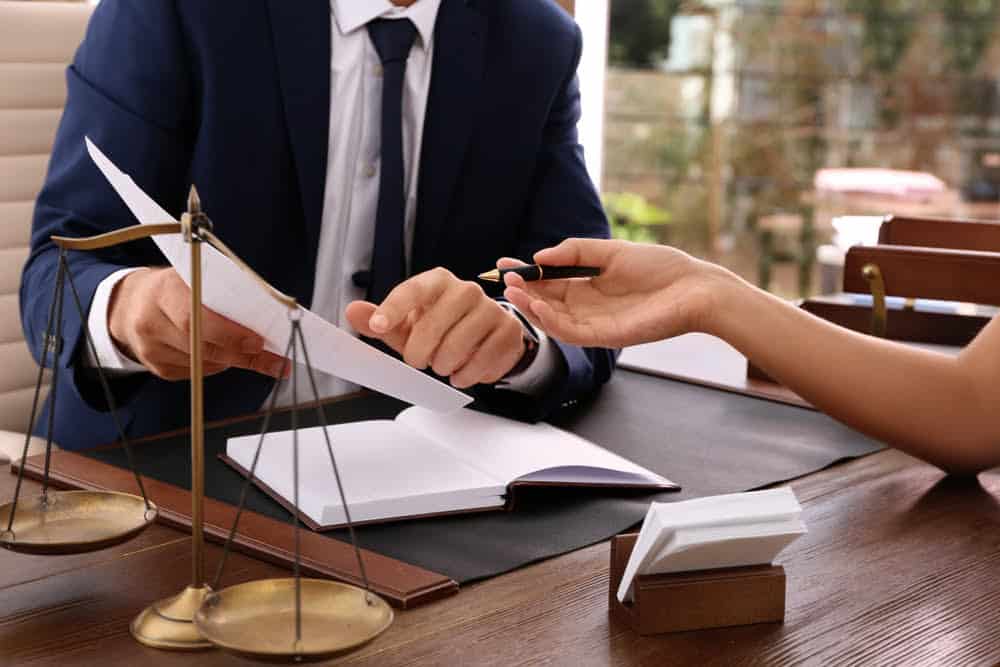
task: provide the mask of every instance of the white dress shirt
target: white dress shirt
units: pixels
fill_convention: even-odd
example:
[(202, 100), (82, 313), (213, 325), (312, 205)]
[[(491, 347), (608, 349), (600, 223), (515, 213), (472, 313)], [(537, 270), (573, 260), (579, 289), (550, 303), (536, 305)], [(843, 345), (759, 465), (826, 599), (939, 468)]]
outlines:
[[(353, 273), (371, 268), (380, 175), (380, 137), (382, 82), (381, 62), (368, 36), (366, 25), (375, 18), (410, 19), (418, 32), (407, 61), (402, 102), (406, 203), (404, 237), (407, 258), (412, 252), (423, 127), (432, 69), (435, 24), (441, 0), (419, 0), (408, 7), (397, 7), (387, 0), (331, 0), (331, 58), (329, 143), (322, 220), (311, 309), (324, 318), (344, 328), (349, 328), (343, 313), (349, 302), (365, 298), (365, 289), (353, 285)], [(98, 357), (95, 361), (87, 351), (87, 362), (119, 374), (145, 371), (144, 367), (121, 353), (112, 340), (107, 326), (108, 302), (115, 283), (136, 269), (124, 269), (109, 276), (97, 287), (88, 318)], [(527, 369), (502, 381), (507, 388), (528, 393), (540, 389), (557, 369), (559, 353), (541, 331), (528, 331), (539, 343), (538, 353)], [(357, 390), (357, 386), (318, 372), (316, 376), (320, 397), (329, 397)], [(300, 373), (298, 395), (300, 401), (311, 400), (312, 392), (305, 373)], [(291, 383), (279, 384), (278, 405), (291, 405)]]

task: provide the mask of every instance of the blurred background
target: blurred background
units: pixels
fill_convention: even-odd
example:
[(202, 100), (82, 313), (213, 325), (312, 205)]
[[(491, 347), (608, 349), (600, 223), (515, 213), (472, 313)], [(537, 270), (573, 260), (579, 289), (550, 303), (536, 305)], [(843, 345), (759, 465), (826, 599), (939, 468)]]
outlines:
[[(821, 262), (837, 263), (834, 249), (816, 250), (834, 239), (836, 217), (905, 214), (988, 219), (1000, 219), (1000, 67), (999, 0), (576, 0), (574, 10), (586, 37), (581, 75), (586, 107), (580, 131), (616, 237), (671, 244), (730, 267), (748, 279), (788, 298), (821, 291)], [(602, 121), (597, 131), (585, 125), (594, 123), (595, 81), (603, 94)]]
[(579, 22), (585, 39), (580, 75), (584, 109), (580, 131), (590, 171), (599, 188), (617, 237), (640, 241), (668, 243), (726, 265), (749, 280), (787, 298), (837, 289), (836, 266), (847, 243), (873, 238), (879, 217), (888, 214), (1000, 220), (1000, 0), (558, 0)]

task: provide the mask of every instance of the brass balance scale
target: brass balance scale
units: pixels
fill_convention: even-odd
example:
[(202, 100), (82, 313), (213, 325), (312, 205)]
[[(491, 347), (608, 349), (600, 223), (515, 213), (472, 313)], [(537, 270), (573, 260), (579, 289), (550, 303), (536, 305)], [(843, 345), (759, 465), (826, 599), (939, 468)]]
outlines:
[[(202, 212), (196, 190), (192, 186), (181, 222), (134, 226), (87, 238), (51, 237), (60, 252), (58, 273), (43, 346), (30, 423), (35, 424), (44, 371), (50, 353), (53, 358), (43, 482), (41, 497), (29, 501), (19, 498), (25, 466), (20, 465), (13, 501), (0, 507), (0, 545), (14, 552), (44, 555), (74, 554), (114, 546), (135, 537), (155, 521), (158, 509), (147, 495), (118, 415), (109, 383), (100, 367), (97, 374), (140, 495), (106, 491), (49, 491), (54, 409), (59, 383), (58, 358), (62, 334), (63, 295), (67, 284), (82, 321), (87, 321), (67, 261), (67, 252), (95, 250), (161, 234), (181, 234), (190, 247), (191, 269), (191, 417), (192, 583), (178, 594), (150, 605), (133, 620), (130, 633), (142, 644), (167, 650), (196, 650), (217, 647), (253, 659), (297, 661), (325, 659), (364, 644), (385, 631), (393, 621), (393, 611), (383, 599), (371, 592), (333, 451), (300, 323), (301, 309), (296, 300), (277, 291), (256, 274), (212, 233), (210, 219)], [(272, 393), (254, 457), (215, 577), (209, 586), (204, 572), (204, 448), (202, 331), (202, 243), (208, 243), (257, 280), (272, 296), (287, 308), (292, 330), (284, 355), (291, 362), (294, 504), (298, 505), (299, 473), (297, 376), (301, 351), (351, 537), (364, 588), (328, 580), (301, 577), (300, 524), (294, 511), (295, 554), (292, 577), (251, 581), (219, 590), (219, 585), (243, 511), (278, 393)], [(96, 357), (91, 337), (84, 326), (85, 343)], [(26, 437), (22, 460), (27, 456), (30, 434)]]

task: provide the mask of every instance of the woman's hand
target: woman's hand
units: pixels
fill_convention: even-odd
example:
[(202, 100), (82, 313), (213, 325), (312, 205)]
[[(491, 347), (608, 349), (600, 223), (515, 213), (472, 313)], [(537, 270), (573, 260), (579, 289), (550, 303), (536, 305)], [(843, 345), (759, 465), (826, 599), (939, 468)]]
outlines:
[[(734, 276), (721, 268), (699, 260), (670, 247), (625, 242), (587, 239), (570, 239), (557, 246), (535, 253), (534, 262), (555, 266), (596, 266), (603, 271), (598, 278), (532, 282), (528, 283), (515, 274), (505, 274), (506, 296), (522, 313), (550, 335), (571, 344), (616, 348), (653, 341), (703, 329), (712, 310), (713, 294), (718, 284), (727, 282)], [(508, 268), (518, 263), (505, 258), (497, 264), (502, 268)]]
[[(573, 239), (534, 255), (538, 264), (595, 266), (603, 269), (600, 278), (526, 283), (515, 274), (505, 274), (506, 296), (531, 320), (554, 337), (576, 344), (621, 347), (699, 330), (722, 338), (768, 374), (824, 412), (858, 430), (953, 473), (972, 474), (1000, 465), (1000, 419), (996, 408), (1000, 401), (1000, 316), (991, 321), (958, 356), (929, 351), (854, 332), (815, 317), (804, 310), (749, 285), (730, 272), (667, 247), (608, 241)], [(514, 260), (501, 260), (501, 269), (514, 265)]]

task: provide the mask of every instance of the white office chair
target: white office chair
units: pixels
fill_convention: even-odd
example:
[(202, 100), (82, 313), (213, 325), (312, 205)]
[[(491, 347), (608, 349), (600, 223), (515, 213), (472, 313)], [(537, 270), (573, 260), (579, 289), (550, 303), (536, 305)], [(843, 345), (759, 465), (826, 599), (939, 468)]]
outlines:
[[(38, 369), (25, 343), (20, 324), (18, 297), (21, 270), (27, 256), (34, 199), (42, 185), (56, 129), (66, 97), (65, 70), (83, 36), (93, 6), (83, 2), (29, 2), (22, 0), (0, 0), (0, 370), (0, 462), (20, 457), (29, 423), (31, 403)], [(28, 454), (43, 451), (44, 441), (34, 437)]]

